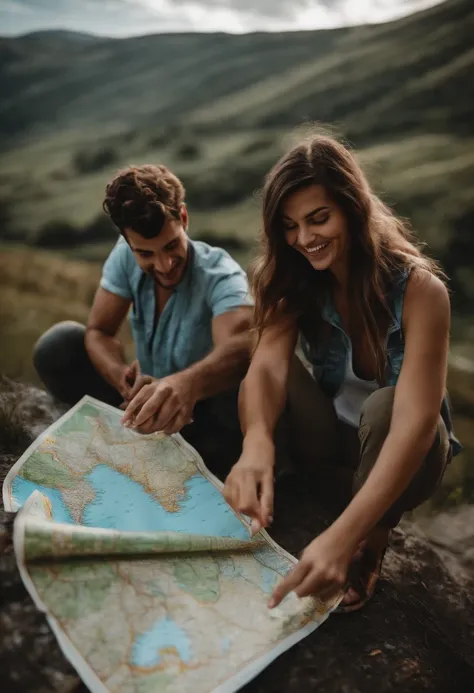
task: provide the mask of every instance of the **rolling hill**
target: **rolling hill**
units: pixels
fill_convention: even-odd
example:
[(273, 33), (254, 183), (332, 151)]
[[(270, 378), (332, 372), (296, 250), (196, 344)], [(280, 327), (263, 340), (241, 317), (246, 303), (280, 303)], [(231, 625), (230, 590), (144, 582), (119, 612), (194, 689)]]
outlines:
[(181, 123), (224, 127), (251, 128), (291, 126), (305, 118), (341, 123), (347, 133), (362, 142), (401, 133), (453, 128), (470, 131), (470, 105), (474, 91), (472, 78), (474, 9), (470, 0), (449, 0), (443, 4), (393, 23), (335, 30), (274, 34), (227, 35), (223, 34), (168, 34), (118, 40), (95, 38), (69, 32), (42, 32), (18, 38), (3, 38), (0, 43), (0, 81), (3, 87), (0, 108), (0, 133), (3, 140), (41, 127), (43, 132), (77, 126), (167, 124)]
[(474, 296), (474, 273), (468, 256), (474, 249), (471, 231), (474, 219), (474, 203), (471, 192), (474, 169), (474, 45), (474, 7), (471, 0), (447, 0), (443, 4), (388, 24), (321, 31), (274, 34), (168, 34), (126, 39), (108, 39), (57, 31), (0, 39), (0, 239), (56, 248), (67, 247), (89, 259), (102, 259), (116, 233), (99, 214), (105, 181), (117, 167), (134, 162), (165, 162), (183, 178), (192, 215), (192, 234), (238, 245), (242, 262), (249, 257), (259, 224), (254, 192), (261, 186), (263, 176), (282, 151), (295, 128), (308, 121), (321, 121), (335, 126), (359, 151), (377, 188), (399, 213), (409, 217), (418, 233), (441, 259), (452, 276), (456, 307), (464, 311)]

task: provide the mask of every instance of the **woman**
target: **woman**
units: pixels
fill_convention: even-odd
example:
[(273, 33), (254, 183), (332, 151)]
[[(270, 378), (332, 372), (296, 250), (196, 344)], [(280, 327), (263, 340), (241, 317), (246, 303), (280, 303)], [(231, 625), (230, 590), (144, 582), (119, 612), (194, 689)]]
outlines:
[[(299, 597), (314, 594), (327, 599), (345, 587), (342, 610), (358, 610), (372, 596), (390, 533), (405, 512), (426, 500), (436, 488), (452, 455), (461, 448), (452, 431), (446, 396), (446, 377), (450, 324), (450, 301), (438, 264), (420, 252), (406, 226), (375, 195), (351, 152), (331, 137), (315, 136), (291, 149), (268, 174), (263, 191), (262, 253), (253, 278), (258, 343), (240, 394), (240, 416), (244, 436), (243, 453), (226, 480), (224, 494), (231, 507), (250, 516), (254, 532), (272, 521), (275, 454), (274, 432), (286, 405), (296, 460), (309, 467), (325, 463), (341, 463), (354, 468), (353, 498), (339, 518), (306, 548), (298, 564), (274, 591), (269, 606), (274, 607), (293, 589)], [(299, 333), (305, 354), (312, 366), (312, 377), (294, 356)]]

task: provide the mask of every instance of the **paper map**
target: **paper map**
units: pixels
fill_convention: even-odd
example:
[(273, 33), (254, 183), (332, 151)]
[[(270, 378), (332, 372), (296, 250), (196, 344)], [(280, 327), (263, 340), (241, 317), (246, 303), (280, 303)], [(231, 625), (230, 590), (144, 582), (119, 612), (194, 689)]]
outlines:
[(235, 514), (221, 495), (221, 483), (208, 471), (199, 455), (178, 435), (152, 434), (144, 437), (120, 425), (123, 412), (86, 396), (31, 445), (6, 477), (3, 490), (5, 510), (19, 511), (14, 526), (15, 550), (22, 578), (37, 606), (45, 612), (62, 649), (92, 693), (233, 693), (255, 676), (276, 657), (318, 627), (327, 618), (332, 607), (312, 598), (298, 599), (292, 592), (277, 609), (268, 610), (267, 603), (273, 588), (296, 562), (263, 531), (250, 540), (247, 519)]

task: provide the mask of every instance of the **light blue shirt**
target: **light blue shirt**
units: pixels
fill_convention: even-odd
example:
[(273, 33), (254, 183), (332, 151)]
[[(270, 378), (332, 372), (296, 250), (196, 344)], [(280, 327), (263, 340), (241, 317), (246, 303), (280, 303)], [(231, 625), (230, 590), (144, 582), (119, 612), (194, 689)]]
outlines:
[(202, 242), (189, 241), (189, 259), (185, 274), (166, 304), (154, 329), (155, 301), (155, 283), (153, 278), (142, 271), (126, 241), (122, 237), (113, 249), (104, 265), (100, 284), (105, 290), (134, 302), (129, 317), (137, 355), (142, 373), (159, 379), (185, 369), (206, 356), (213, 349), (212, 330), (212, 319), (238, 307), (252, 304), (246, 273), (223, 249), (212, 247)]

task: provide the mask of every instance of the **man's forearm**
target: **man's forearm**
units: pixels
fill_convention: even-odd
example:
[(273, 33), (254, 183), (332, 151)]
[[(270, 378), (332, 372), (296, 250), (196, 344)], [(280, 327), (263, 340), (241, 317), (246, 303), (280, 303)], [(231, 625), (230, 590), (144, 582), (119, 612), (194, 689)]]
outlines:
[(197, 400), (203, 400), (238, 386), (248, 369), (250, 358), (250, 343), (248, 334), (236, 336), (223, 344), (216, 347), (204, 358), (180, 373), (189, 377), (193, 384)]
[(123, 349), (120, 340), (96, 329), (88, 329), (86, 333), (85, 344), (90, 360), (96, 369), (100, 374), (109, 384), (118, 389), (121, 381), (121, 376), (126, 366)]

